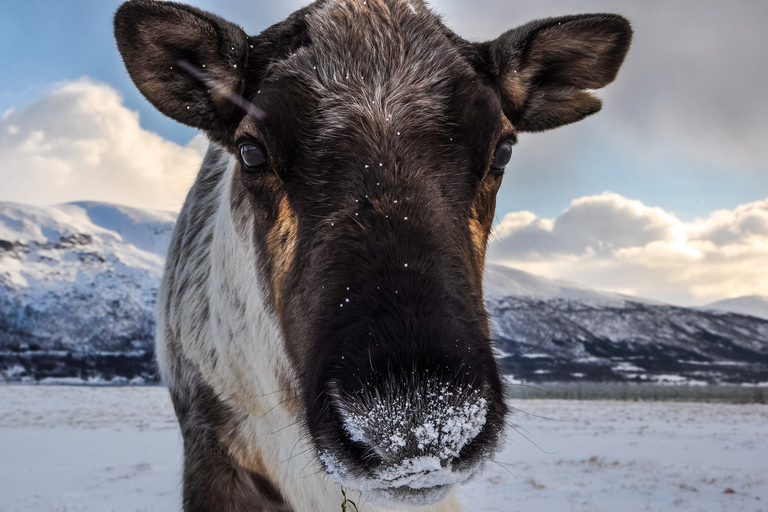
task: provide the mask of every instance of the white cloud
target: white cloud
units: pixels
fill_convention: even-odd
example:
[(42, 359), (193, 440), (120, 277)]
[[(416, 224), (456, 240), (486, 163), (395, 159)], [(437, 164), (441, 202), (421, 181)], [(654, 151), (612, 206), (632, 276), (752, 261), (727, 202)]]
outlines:
[(0, 200), (42, 205), (81, 200), (97, 200), (150, 208), (179, 210), (199, 167), (205, 146), (203, 136), (197, 136), (186, 146), (180, 146), (140, 127), (138, 113), (125, 108), (119, 93), (109, 86), (84, 78), (77, 81), (61, 84), (46, 96), (20, 110), (6, 112), (0, 123)]
[(708, 218), (685, 222), (660, 208), (652, 207), (607, 191), (601, 195), (577, 199), (556, 219), (543, 219), (530, 212), (517, 212), (506, 215), (497, 228), (489, 250), (489, 259), (553, 278), (568, 279), (599, 288), (680, 303), (703, 303), (718, 299), (755, 294), (768, 295), (768, 199), (740, 206), (734, 210), (713, 212)]
[[(768, 77), (768, 67), (756, 64), (764, 61), (764, 50), (768, 44), (768, 32), (763, 28), (768, 9), (767, 2), (724, 2), (716, 0), (644, 0), (538, 0), (534, 2), (511, 2), (504, 0), (438, 0), (432, 3), (445, 12), (448, 24), (462, 35), (484, 40), (531, 19), (584, 12), (616, 12), (629, 18), (635, 29), (633, 45), (616, 83), (597, 94), (606, 99), (604, 111), (596, 124), (625, 137), (627, 146), (635, 149), (638, 158), (659, 153), (663, 159), (669, 150), (708, 166), (719, 165), (733, 172), (734, 168), (746, 168), (765, 173), (768, 154), (768, 109), (763, 85)], [(590, 140), (584, 130), (575, 130), (583, 140)], [(539, 155), (546, 158), (549, 148), (543, 148)], [(482, 15), (493, 11), (493, 16)]]

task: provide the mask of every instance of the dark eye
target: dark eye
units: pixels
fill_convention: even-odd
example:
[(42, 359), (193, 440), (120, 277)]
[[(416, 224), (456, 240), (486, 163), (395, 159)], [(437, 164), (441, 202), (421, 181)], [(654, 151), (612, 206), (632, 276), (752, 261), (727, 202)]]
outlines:
[(508, 140), (501, 143), (498, 147), (496, 151), (492, 165), (492, 171), (496, 174), (502, 174), (511, 159), (513, 151), (513, 141)]
[(253, 144), (243, 144), (239, 147), (242, 160), (247, 170), (252, 171), (256, 171), (261, 170), (266, 167), (266, 158), (263, 150), (259, 147)]

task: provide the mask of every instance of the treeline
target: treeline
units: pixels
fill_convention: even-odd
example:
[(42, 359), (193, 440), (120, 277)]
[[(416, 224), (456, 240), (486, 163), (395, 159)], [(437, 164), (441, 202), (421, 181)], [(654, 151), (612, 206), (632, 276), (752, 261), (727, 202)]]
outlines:
[(608, 382), (604, 383), (594, 382), (557, 382), (555, 383), (507, 383), (507, 394), (509, 399), (553, 399), (578, 400), (660, 401), (741, 403), (739, 404), (753, 403), (768, 404), (768, 387), (728, 385), (668, 385)]

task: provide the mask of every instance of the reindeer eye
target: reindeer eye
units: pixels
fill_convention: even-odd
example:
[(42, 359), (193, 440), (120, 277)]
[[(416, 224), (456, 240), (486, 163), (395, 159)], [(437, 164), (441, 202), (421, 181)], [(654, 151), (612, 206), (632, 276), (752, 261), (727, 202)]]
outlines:
[(242, 144), (239, 148), (241, 157), (247, 171), (254, 171), (263, 170), (266, 166), (266, 159), (264, 151), (259, 147), (253, 144)]
[(509, 163), (512, 156), (514, 142), (510, 140), (506, 140), (499, 145), (496, 151), (492, 165), (492, 172), (497, 175), (502, 174)]

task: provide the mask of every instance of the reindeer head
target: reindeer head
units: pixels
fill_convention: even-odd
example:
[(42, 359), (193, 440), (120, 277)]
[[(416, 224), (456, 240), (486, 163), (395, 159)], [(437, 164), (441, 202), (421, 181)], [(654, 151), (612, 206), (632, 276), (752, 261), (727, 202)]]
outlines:
[(285, 351), (295, 373), (303, 404), (301, 415), (324, 467), (340, 481), (383, 501), (422, 503), (440, 500), (452, 485), (468, 479), (497, 448), (506, 411), (502, 385), (492, 350), (482, 290), (483, 265), (498, 191), (519, 133), (546, 130), (577, 121), (600, 110), (601, 104), (589, 91), (612, 83), (630, 45), (631, 29), (626, 19), (605, 13), (534, 21), (485, 43), (469, 43), (446, 28), (421, 0), (319, 0), (255, 37), (213, 15), (177, 3), (135, 0), (123, 4), (116, 17), (116, 38), (129, 73), (145, 97), (164, 114), (204, 131), (237, 162), (229, 186), (232, 215), (243, 238), (253, 245), (253, 267), (267, 291), (269, 306), (280, 327)]

